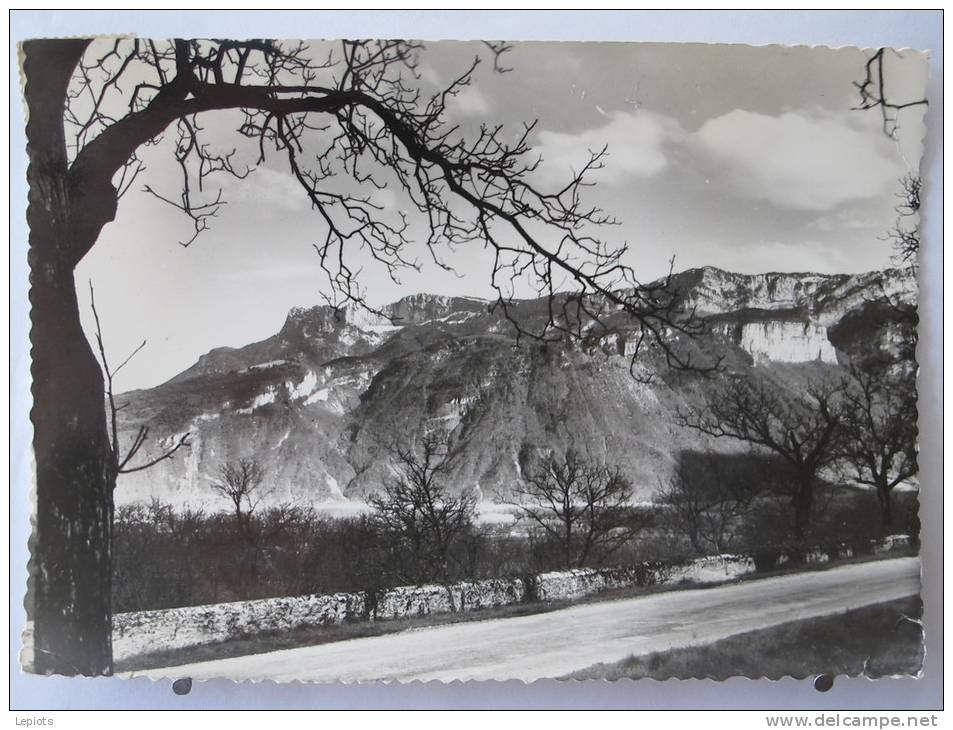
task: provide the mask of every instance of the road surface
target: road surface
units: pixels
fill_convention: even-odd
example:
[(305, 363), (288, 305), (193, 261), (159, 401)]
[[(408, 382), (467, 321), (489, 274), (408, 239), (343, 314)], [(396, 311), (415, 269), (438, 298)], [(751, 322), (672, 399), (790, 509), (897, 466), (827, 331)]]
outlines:
[(717, 587), (660, 593), (647, 596), (587, 604), (536, 615), (478, 621), (411, 630), (393, 634), (131, 673), (127, 676), (257, 679), (319, 681), (522, 679), (526, 681), (561, 676), (592, 665), (679, 646), (706, 644), (732, 635), (795, 620), (830, 614), (920, 593), (920, 564), (918, 558), (900, 558), (844, 566), (822, 571), (768, 578)]

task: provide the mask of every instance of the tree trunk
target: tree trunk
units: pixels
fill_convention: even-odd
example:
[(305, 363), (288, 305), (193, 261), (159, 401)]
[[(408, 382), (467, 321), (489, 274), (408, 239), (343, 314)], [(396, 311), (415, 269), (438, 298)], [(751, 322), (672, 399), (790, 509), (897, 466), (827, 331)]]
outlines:
[(805, 536), (810, 523), (813, 506), (813, 495), (814, 481), (812, 476), (804, 476), (799, 479), (794, 502), (795, 512), (795, 535), (798, 540), (802, 540)]
[(881, 511), (882, 525), (884, 532), (889, 532), (892, 526), (893, 520), (890, 489), (884, 484), (877, 485), (877, 496)]
[(564, 557), (566, 570), (574, 568), (574, 562), (572, 558), (572, 524), (568, 520), (565, 524), (564, 549)]
[(67, 83), (88, 40), (30, 41), (24, 45), (26, 80), (29, 202), (27, 215), (30, 231), (32, 377), (34, 448), (36, 463), (36, 514), (32, 540), (30, 605), (34, 623), (34, 669), (41, 673), (98, 675), (112, 672), (111, 629), (111, 538), (115, 465), (107, 436), (102, 373), (81, 327), (73, 274), (78, 251), (87, 251), (114, 209), (114, 200), (104, 200), (102, 212), (77, 205), (81, 215), (72, 215), (74, 193), (68, 178), (63, 116)]
[(36, 520), (32, 558), (33, 600), (35, 634), (35, 667), (38, 672), (69, 674), (107, 674), (111, 672), (111, 533), (115, 471), (106, 430), (102, 375), (81, 327), (71, 271), (63, 272), (44, 265), (31, 255), (33, 274), (32, 290), (33, 400), (34, 449), (36, 461)]

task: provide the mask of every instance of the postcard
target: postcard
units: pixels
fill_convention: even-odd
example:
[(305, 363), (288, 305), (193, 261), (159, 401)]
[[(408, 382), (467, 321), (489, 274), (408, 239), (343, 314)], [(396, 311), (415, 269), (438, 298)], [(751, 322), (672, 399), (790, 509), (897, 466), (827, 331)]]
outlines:
[(20, 47), (28, 148), (35, 506), (22, 667), (35, 674), (326, 682), (831, 676), (918, 676), (922, 666), (916, 358), (919, 230), (927, 55), (914, 50), (661, 43), (201, 40), (125, 37), (26, 40)]

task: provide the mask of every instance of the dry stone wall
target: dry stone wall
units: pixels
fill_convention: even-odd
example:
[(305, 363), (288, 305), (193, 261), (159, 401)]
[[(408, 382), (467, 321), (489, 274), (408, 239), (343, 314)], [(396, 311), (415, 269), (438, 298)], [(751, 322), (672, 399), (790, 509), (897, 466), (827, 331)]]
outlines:
[(526, 585), (523, 579), (518, 579), (490, 579), (481, 581), (461, 582), (449, 586), (429, 585), (402, 587), (387, 590), (378, 594), (376, 601), (369, 601), (368, 619), (383, 620), (413, 616), (476, 610), (524, 602), (526, 594)]
[(676, 583), (684, 581), (701, 584), (709, 584), (723, 582), (754, 573), (756, 569), (754, 559), (748, 556), (724, 554), (715, 556), (708, 556), (696, 559), (684, 565), (675, 566), (668, 577), (670, 583)]
[(140, 654), (202, 645), (266, 633), (337, 624), (362, 616), (365, 612), (365, 598), (363, 593), (343, 594), (315, 595), (275, 598), (158, 610), (115, 614), (113, 621), (113, 652), (117, 660)]
[(598, 569), (580, 569), (543, 573), (529, 579), (534, 597), (538, 600), (545, 601), (570, 599), (619, 588), (651, 585), (668, 582), (670, 568), (659, 563), (644, 563), (633, 567)]
[[(115, 659), (121, 660), (149, 653), (187, 648), (267, 633), (369, 620), (390, 620), (408, 617), (471, 611), (535, 601), (567, 600), (620, 588), (689, 582), (707, 584), (729, 581), (756, 571), (756, 559), (745, 555), (720, 555), (700, 558), (677, 566), (646, 562), (635, 566), (603, 569), (581, 569), (545, 573), (526, 577), (462, 582), (450, 585), (427, 585), (399, 587), (368, 594), (361, 592), (276, 598), (120, 614), (114, 615), (113, 644)], [(808, 564), (853, 556), (850, 548), (841, 547), (830, 551), (814, 550), (802, 557)], [(873, 546), (872, 552), (884, 553), (911, 546), (909, 536), (894, 535)], [(788, 563), (787, 556), (781, 555), (764, 567), (773, 568)]]

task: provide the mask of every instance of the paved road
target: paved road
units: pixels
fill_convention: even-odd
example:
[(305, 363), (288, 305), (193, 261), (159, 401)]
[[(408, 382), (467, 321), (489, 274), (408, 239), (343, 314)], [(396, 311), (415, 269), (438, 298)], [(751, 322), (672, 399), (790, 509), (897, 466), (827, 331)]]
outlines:
[(835, 613), (919, 593), (920, 564), (918, 558), (900, 558), (839, 567), (824, 571), (762, 579), (713, 588), (670, 592), (577, 606), (543, 614), (411, 630), (400, 633), (134, 673), (130, 676), (254, 679), (320, 681), (518, 679), (529, 681), (545, 677), (557, 677), (600, 662), (614, 662), (630, 656), (674, 647), (709, 643), (735, 634), (798, 619)]

